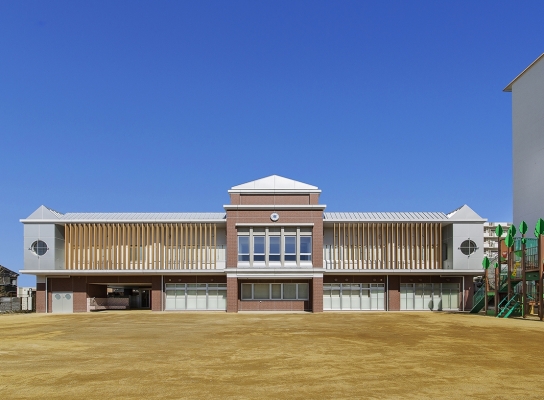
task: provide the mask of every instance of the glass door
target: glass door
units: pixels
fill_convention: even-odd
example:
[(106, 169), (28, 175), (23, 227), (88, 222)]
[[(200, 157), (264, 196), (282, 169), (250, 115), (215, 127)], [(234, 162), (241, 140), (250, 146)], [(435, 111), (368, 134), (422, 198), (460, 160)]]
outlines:
[(141, 300), (141, 308), (148, 309), (150, 308), (150, 290), (148, 289), (142, 289), (140, 290)]

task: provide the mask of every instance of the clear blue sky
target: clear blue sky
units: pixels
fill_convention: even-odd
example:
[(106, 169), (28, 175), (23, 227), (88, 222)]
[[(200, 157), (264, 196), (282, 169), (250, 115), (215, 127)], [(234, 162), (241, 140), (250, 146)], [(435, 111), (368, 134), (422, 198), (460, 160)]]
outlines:
[[(544, 1), (481, 1), (177, 1), (4, 1), (0, 2), (0, 264), (17, 271), (23, 267), (23, 228), (20, 222), (42, 204), (62, 212), (122, 212), (220, 211), (228, 201), (227, 190), (232, 186), (275, 173), (321, 187), (327, 211), (450, 211), (465, 203), (488, 220), (511, 220), (511, 95), (501, 90), (544, 50)], [(33, 285), (34, 277), (21, 277), (20, 285)]]

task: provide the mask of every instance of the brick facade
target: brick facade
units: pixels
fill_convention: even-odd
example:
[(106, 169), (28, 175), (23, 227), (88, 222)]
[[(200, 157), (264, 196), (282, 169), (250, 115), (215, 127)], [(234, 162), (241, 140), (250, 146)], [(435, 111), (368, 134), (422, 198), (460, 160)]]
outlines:
[[(346, 271), (357, 264), (342, 261), (340, 270), (331, 269), (330, 258), (328, 266), (324, 269), (324, 206), (319, 203), (320, 191), (316, 188), (296, 181), (285, 182), (285, 178), (273, 177), (284, 185), (277, 190), (275, 185), (271, 189), (256, 181), (230, 189), (230, 205), (225, 206), (225, 219), (221, 218), (214, 222), (214, 240), (222, 239), (217, 248), (221, 250), (226, 243), (226, 259), (216, 259), (217, 271), (201, 270), (210, 267), (195, 264), (183, 273), (171, 270), (171, 264), (164, 268), (165, 275), (161, 276), (159, 270), (156, 275), (116, 275), (115, 270), (109, 270), (102, 275), (77, 275), (65, 278), (57, 277), (47, 279), (47, 310), (51, 313), (53, 292), (60, 291), (73, 293), (73, 312), (87, 312), (89, 298), (107, 298), (107, 285), (150, 290), (150, 310), (155, 311), (165, 310), (166, 295), (165, 285), (180, 283), (226, 284), (226, 311), (230, 313), (241, 311), (302, 311), (323, 312), (323, 285), (332, 283), (343, 284), (352, 283), (385, 284), (384, 305), (386, 310), (396, 311), (401, 309), (401, 283), (458, 283), (461, 289), (464, 282), (465, 291), (459, 295), (465, 302), (465, 311), (471, 308), (474, 289), (471, 277), (412, 274), (401, 270), (395, 275), (392, 269), (387, 270), (383, 259), (377, 268), (382, 270), (375, 273), (366, 269)], [(312, 229), (312, 260), (295, 265), (275, 268), (272, 263), (248, 264), (238, 271), (238, 230), (241, 224), (244, 230), (248, 227), (259, 228)], [(241, 283), (290, 283), (304, 282), (309, 284), (309, 300), (241, 300)], [(45, 283), (38, 283), (36, 305), (37, 312), (45, 312), (46, 302)], [(346, 239), (351, 249), (341, 260), (362, 260), (363, 256), (354, 256), (363, 246), (362, 241), (357, 246)], [(338, 231), (331, 233), (331, 224), (336, 223), (327, 219), (327, 248), (331, 248), (331, 236), (337, 243), (345, 243), (344, 236), (337, 240)], [(177, 245), (168, 244), (168, 233), (156, 243), (159, 252)], [(271, 213), (279, 213), (278, 221), (271, 221)], [(186, 248), (201, 240), (194, 237)], [(435, 246), (433, 254), (439, 254), (440, 246)], [(424, 231), (419, 230), (421, 240)]]

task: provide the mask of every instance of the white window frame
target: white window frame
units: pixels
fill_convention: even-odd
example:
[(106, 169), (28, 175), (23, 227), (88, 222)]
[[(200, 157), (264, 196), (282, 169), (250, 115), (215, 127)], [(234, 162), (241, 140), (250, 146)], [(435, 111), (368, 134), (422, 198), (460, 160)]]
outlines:
[[(242, 283), (240, 292), (241, 294), (240, 299), (243, 301), (249, 301), (254, 300), (263, 301), (267, 301), (271, 300), (276, 301), (309, 301), (309, 283), (268, 283), (269, 287), (268, 292), (268, 299), (264, 298), (255, 298), (255, 294), (254, 285), (262, 285), (266, 283)], [(296, 285), (296, 294), (295, 299), (284, 299), (284, 284), (292, 284)], [(281, 298), (272, 298), (272, 285), (281, 285)], [(301, 298), (299, 294), (299, 285), (307, 285), (307, 295), (305, 298)], [(251, 286), (251, 298), (245, 298), (243, 294), (244, 292), (244, 286)]]
[[(187, 310), (191, 311), (198, 310), (224, 310), (221, 308), (210, 308), (209, 295), (209, 289), (226, 292), (227, 288), (227, 283), (208, 283), (204, 284), (198, 283), (166, 283), (164, 289), (165, 303), (166, 305), (166, 300), (167, 292), (172, 291), (183, 291), (185, 299), (185, 309), (175, 308), (166, 308), (165, 306), (165, 311), (170, 311)], [(206, 308), (187, 308), (188, 300), (188, 291), (189, 285), (205, 285), (206, 297)], [(199, 287), (193, 288), (198, 291)], [(173, 296), (175, 296), (175, 300), (177, 298), (177, 294)], [(200, 288), (202, 291), (202, 286)]]
[[(313, 229), (306, 227), (287, 227), (281, 226), (258, 228), (250, 227), (238, 229), (237, 244), (237, 259), (239, 264), (249, 265), (249, 267), (260, 266), (271, 267), (284, 266), (300, 267), (301, 265), (310, 267), (312, 265), (313, 253)], [(255, 237), (264, 237), (264, 261), (260, 260), (255, 260), (255, 255), (263, 256), (263, 253), (255, 254)], [(301, 237), (310, 237), (310, 253), (300, 253), (300, 243)], [(280, 254), (270, 252), (270, 239), (280, 237)], [(286, 238), (295, 237), (295, 253), (286, 253)], [(240, 253), (240, 241), (242, 237), (247, 237), (249, 242), (249, 254), (245, 253)], [(279, 260), (270, 260), (271, 255), (275, 256), (280, 255)], [(286, 260), (286, 255), (290, 256), (295, 255), (294, 260)], [(309, 260), (301, 260), (301, 254)], [(242, 257), (249, 258), (243, 261)], [(279, 229), (279, 231), (274, 230)]]

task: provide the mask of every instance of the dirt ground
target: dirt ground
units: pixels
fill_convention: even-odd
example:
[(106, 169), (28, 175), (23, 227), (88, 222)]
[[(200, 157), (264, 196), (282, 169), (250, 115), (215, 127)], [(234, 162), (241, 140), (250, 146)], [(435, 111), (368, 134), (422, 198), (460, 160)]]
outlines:
[(475, 315), (422, 312), (289, 314), (155, 313), (142, 311), (110, 312), (63, 315), (0, 315), (0, 394), (5, 399), (66, 399), (70, 398), (103, 399), (153, 398), (170, 399), (241, 399), (284, 398), (291, 399), (386, 398), (409, 399), (544, 399), (544, 321), (500, 319)]

